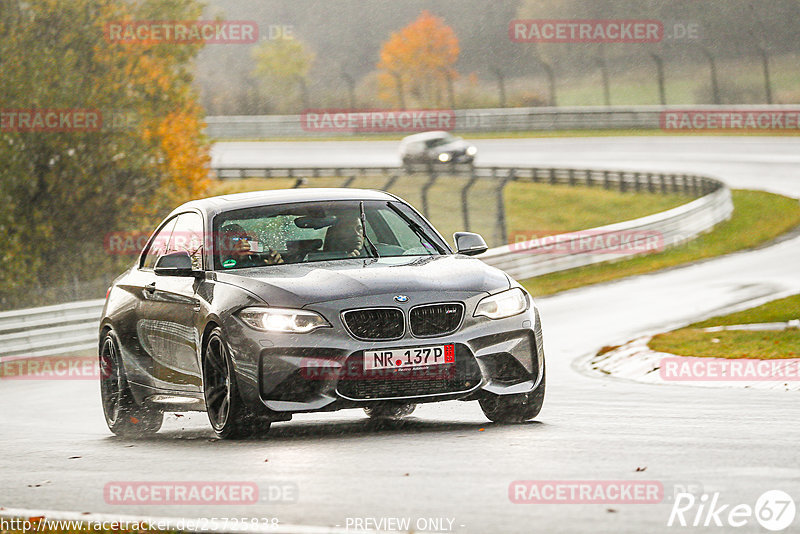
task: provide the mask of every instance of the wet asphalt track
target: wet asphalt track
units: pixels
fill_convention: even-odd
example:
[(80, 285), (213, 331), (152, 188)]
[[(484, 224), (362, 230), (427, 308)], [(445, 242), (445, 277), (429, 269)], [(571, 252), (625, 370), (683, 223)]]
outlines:
[[(792, 289), (800, 292), (800, 236), (772, 246), (694, 265), (540, 299), (548, 363), (548, 392), (544, 410), (534, 423), (504, 426), (488, 423), (476, 403), (455, 402), (421, 406), (407, 421), (377, 425), (358, 411), (298, 416), (290, 423), (275, 423), (267, 440), (243, 442), (216, 442), (203, 414), (168, 416), (162, 432), (145, 441), (126, 441), (111, 436), (103, 424), (97, 383), (89, 381), (0, 381), (0, 404), (3, 410), (0, 444), (0, 506), (180, 517), (277, 517), (282, 523), (347, 527), (348, 518), (409, 518), (413, 526), (419, 519), (444, 517), (454, 532), (728, 532), (731, 528), (667, 528), (671, 503), (628, 505), (522, 505), (509, 502), (508, 485), (514, 480), (661, 480), (669, 494), (673, 485), (701, 485), (706, 493), (720, 492), (723, 503), (752, 505), (765, 490), (783, 489), (800, 504), (800, 401), (795, 393), (646, 385), (585, 375), (575, 361), (600, 347), (695, 320), (734, 304)], [(531, 164), (689, 171), (712, 174), (737, 187), (761, 188), (800, 197), (800, 138), (601, 138), (478, 141), (480, 164)], [(297, 502), (231, 506), (117, 506), (104, 503), (103, 488), (110, 481), (224, 480), (256, 482), (261, 487), (285, 484), (297, 489)], [(395, 142), (358, 143), (225, 144), (216, 146), (215, 161), (257, 164), (267, 159), (277, 164), (393, 164)], [(737, 532), (764, 532), (753, 519)], [(800, 531), (800, 516), (787, 532)]]

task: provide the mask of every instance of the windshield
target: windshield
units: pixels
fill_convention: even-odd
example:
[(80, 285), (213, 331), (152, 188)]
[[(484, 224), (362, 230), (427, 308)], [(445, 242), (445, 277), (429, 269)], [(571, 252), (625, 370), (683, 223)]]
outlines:
[(444, 135), (446, 136), (439, 137), (426, 141), (426, 145), (430, 148), (445, 145), (453, 142), (459, 139), (454, 136), (450, 135)]
[(301, 263), (358, 258), (438, 255), (447, 253), (447, 246), (414, 211), (401, 203), (369, 201), (332, 201), (257, 207), (223, 213), (214, 219), (214, 264), (216, 270), (228, 270), (268, 265)]

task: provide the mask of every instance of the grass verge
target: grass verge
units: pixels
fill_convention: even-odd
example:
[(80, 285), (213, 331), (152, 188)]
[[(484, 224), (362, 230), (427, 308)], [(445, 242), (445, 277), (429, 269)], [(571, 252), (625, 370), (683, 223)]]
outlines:
[(800, 294), (772, 301), (757, 307), (726, 315), (715, 317), (689, 325), (689, 328), (704, 328), (708, 327), (745, 324), (779, 322), (786, 322), (800, 318)]
[(775, 194), (759, 191), (733, 190), (734, 213), (731, 219), (718, 225), (710, 232), (682, 246), (669, 249), (663, 252), (645, 255), (616, 262), (593, 265), (545, 275), (521, 282), (534, 295), (541, 296), (593, 284), (610, 281), (634, 275), (644, 274), (687, 263), (710, 258), (762, 245), (800, 225), (800, 205), (797, 200)]
[(770, 302), (761, 306), (723, 316), (714, 317), (675, 331), (657, 335), (648, 344), (654, 350), (685, 356), (727, 358), (731, 359), (742, 358), (776, 359), (800, 357), (800, 330), (794, 329), (779, 331), (738, 331), (704, 332), (703, 328), (714, 326), (775, 322), (785, 322), (800, 318), (800, 294)]

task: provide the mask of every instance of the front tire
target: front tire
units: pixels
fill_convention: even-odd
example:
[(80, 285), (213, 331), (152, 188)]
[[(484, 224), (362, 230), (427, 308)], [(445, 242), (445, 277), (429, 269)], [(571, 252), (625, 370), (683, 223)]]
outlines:
[(218, 326), (208, 335), (203, 352), (203, 391), (208, 417), (215, 434), (221, 439), (241, 439), (265, 434), (270, 428), (270, 421), (258, 418), (246, 406), (239, 393), (234, 373), (233, 363), (221, 330)]
[(521, 423), (535, 418), (540, 412), (544, 401), (546, 385), (546, 376), (543, 368), (542, 381), (532, 392), (505, 396), (491, 395), (483, 398), (479, 401), (482, 411), (489, 420), (499, 423)]
[(141, 437), (154, 434), (161, 428), (163, 421), (163, 412), (140, 405), (136, 402), (127, 379), (122, 360), (118, 339), (113, 331), (109, 330), (105, 335), (100, 346), (100, 353), (99, 358), (101, 377), (101, 399), (105, 418), (108, 428), (115, 434), (122, 437)]

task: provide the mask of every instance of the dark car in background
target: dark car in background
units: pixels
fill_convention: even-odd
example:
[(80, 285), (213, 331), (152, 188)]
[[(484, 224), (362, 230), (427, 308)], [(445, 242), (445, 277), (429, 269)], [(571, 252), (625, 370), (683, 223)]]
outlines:
[(399, 150), (402, 162), (406, 166), (418, 163), (428, 164), (443, 163), (462, 163), (473, 164), (478, 149), (473, 145), (445, 131), (430, 131), (407, 136), (401, 142)]
[(423, 216), (402, 200), (385, 192), (350, 189), (294, 189), (230, 195), (189, 202), (174, 210), (154, 232), (135, 265), (115, 280), (108, 293), (100, 327), (101, 396), (106, 422), (114, 434), (135, 435), (159, 431), (165, 411), (206, 411), (215, 433), (225, 439), (264, 433), (272, 422), (289, 420), (294, 413), (363, 408), (370, 417), (397, 418), (409, 414), (418, 403), (452, 400), (477, 400), (489, 420), (516, 423), (536, 417), (542, 407), (545, 388), (545, 367), (540, 319), (533, 298), (505, 273), (471, 256), (485, 252), (486, 244), (478, 234), (455, 233), (456, 252)]

